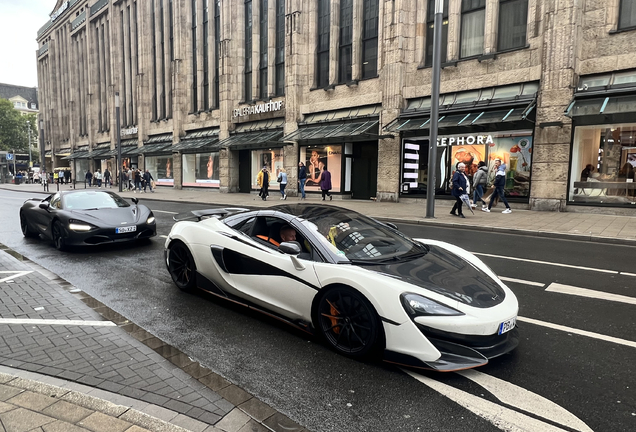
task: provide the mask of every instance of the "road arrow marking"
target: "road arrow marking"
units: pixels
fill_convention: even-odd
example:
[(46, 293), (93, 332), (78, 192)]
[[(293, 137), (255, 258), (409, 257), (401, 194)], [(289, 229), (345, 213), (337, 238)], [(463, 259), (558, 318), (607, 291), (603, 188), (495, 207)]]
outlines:
[(545, 291), (574, 295), (585, 297), (632, 304), (636, 305), (636, 298), (632, 297), (615, 294), (567, 285), (556, 283), (551, 283)]
[(2, 279), (0, 279), (0, 283), (15, 279), (15, 278), (27, 275), (28, 274), (32, 273), (32, 271), (0, 271), (0, 275), (3, 274), (13, 274), (12, 276), (8, 276)]

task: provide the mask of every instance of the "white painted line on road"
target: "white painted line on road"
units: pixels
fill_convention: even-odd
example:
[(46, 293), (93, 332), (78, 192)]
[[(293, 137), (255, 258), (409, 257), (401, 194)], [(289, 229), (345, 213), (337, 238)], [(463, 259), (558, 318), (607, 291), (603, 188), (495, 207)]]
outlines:
[(556, 266), (576, 269), (592, 271), (613, 274), (618, 274), (619, 272), (617, 271), (578, 266), (558, 263), (541, 261), (515, 257), (503, 256), (488, 254), (484, 253), (472, 252), (474, 255), (483, 256), (502, 259), (509, 260), (514, 260), (539, 264)]
[(636, 342), (596, 333), (560, 325), (525, 317), (517, 316), (517, 321), (525, 322), (566, 332), (588, 337), (605, 341), (636, 348)]
[(556, 283), (551, 283), (545, 291), (574, 295), (585, 297), (632, 304), (636, 305), (636, 298), (599, 291), (583, 288)]
[(171, 214), (175, 215), (180, 213), (177, 212), (166, 211), (156, 210), (152, 210), (154, 214), (155, 213), (160, 213)]
[(91, 326), (100, 327), (117, 326), (113, 321), (96, 321), (74, 320), (66, 320), (44, 319), (22, 319), (4, 318), (0, 318), (0, 324), (10, 324), (33, 325), (56, 325), (79, 326)]
[(636, 274), (632, 273), (622, 272), (620, 274), (625, 276), (629, 276), (636, 277)]
[(0, 279), (0, 283), (3, 282), (12, 280), (18, 277), (24, 276), (28, 274), (32, 273), (32, 271), (0, 271), (0, 274), (7, 274), (14, 273), (12, 274), (14, 275), (5, 277), (2, 279)]
[(544, 397), (509, 382), (481, 372), (473, 369), (456, 372), (481, 386), (496, 397), (500, 401), (509, 406), (516, 408), (578, 431), (593, 432), (591, 428), (574, 415), (562, 407)]
[(409, 370), (402, 370), (415, 379), (486, 420), (490, 422), (501, 430), (518, 432), (525, 431), (560, 432), (564, 432), (566, 430), (532, 417), (471, 394), (464, 391)]
[(503, 281), (516, 283), (528, 285), (533, 286), (544, 287), (545, 285), (544, 283), (529, 281), (518, 279), (500, 276), (498, 277)]
[(159, 237), (167, 239), (169, 237), (166, 235), (160, 235)]

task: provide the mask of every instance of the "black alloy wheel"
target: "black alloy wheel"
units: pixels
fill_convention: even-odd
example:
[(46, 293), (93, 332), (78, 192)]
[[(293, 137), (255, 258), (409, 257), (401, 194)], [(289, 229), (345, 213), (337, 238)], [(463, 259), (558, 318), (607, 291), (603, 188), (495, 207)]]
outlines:
[(52, 237), (55, 248), (60, 251), (65, 251), (66, 247), (64, 236), (64, 230), (61, 223), (58, 221), (54, 221), (52, 228)]
[(186, 291), (193, 290), (196, 286), (196, 266), (191, 253), (185, 244), (180, 242), (176, 242), (169, 247), (167, 260), (168, 270), (174, 282), (179, 289)]
[(33, 237), (37, 237), (37, 233), (31, 230), (23, 213), (21, 211), (20, 216), (20, 223), (22, 232), (24, 236), (28, 238)]
[(350, 288), (344, 287), (337, 287), (328, 290), (319, 300), (317, 315), (318, 327), (319, 332), (333, 349), (342, 354), (353, 357), (364, 357), (376, 350), (382, 337), (381, 322), (375, 310), (368, 300), (360, 293)]

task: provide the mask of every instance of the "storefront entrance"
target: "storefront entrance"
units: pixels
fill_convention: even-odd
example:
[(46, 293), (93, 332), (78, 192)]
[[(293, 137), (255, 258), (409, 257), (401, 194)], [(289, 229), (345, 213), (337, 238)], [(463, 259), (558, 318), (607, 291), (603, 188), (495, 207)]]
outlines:
[(251, 154), (250, 150), (239, 150), (239, 193), (250, 193), (252, 188), (251, 169)]
[(352, 173), (351, 186), (352, 198), (355, 199), (367, 200), (376, 196), (377, 190), (378, 149), (377, 142), (354, 143), (353, 150)]

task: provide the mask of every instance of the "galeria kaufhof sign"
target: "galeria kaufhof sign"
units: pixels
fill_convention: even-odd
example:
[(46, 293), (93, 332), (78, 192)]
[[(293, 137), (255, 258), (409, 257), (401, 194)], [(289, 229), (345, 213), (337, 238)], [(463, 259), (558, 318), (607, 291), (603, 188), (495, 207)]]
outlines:
[(265, 113), (268, 112), (272, 112), (281, 110), (283, 106), (283, 101), (269, 101), (269, 102), (257, 104), (252, 106), (247, 106), (234, 109), (233, 113), (234, 117), (248, 116), (248, 115)]

